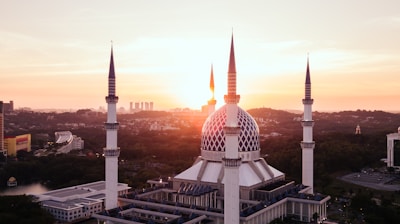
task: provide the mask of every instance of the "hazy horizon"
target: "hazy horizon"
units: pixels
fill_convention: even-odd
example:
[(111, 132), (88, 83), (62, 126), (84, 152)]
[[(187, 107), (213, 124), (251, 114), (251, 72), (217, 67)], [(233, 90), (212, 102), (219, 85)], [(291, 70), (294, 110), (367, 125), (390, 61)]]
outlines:
[[(102, 112), (107, 112), (107, 107), (97, 108), (87, 108), (89, 107), (81, 108), (53, 108), (49, 107), (45, 108), (35, 108), (25, 107), (21, 106), (23, 107), (14, 108), (14, 110), (24, 110), (29, 109), (35, 112), (54, 112), (58, 113), (63, 112), (76, 112), (79, 110), (90, 110)], [(313, 109), (313, 112), (327, 113), (331, 113), (349, 111), (382, 111), (390, 113), (400, 113), (400, 110), (380, 110), (356, 109), (352, 110), (348, 109), (338, 110), (317, 110)], [(258, 106), (260, 107), (242, 108), (246, 110), (256, 109), (260, 109), (264, 108), (268, 109), (286, 111), (291, 113), (302, 114), (304, 109), (293, 109), (277, 108)], [(173, 107), (175, 108), (157, 109), (153, 109), (152, 111), (161, 111), (172, 112), (174, 111), (179, 112), (179, 110), (183, 111), (187, 109), (194, 112), (201, 112), (201, 108), (179, 107)], [(149, 111), (151, 110), (141, 110), (135, 111), (135, 110), (131, 112), (128, 107), (119, 106), (119, 108), (117, 103), (117, 113), (133, 113), (141, 111)], [(219, 105), (221, 106), (216, 106), (216, 110), (217, 110), (224, 105)], [(121, 107), (124, 107), (122, 112)], [(8, 101), (4, 103), (9, 103)]]
[(44, 108), (98, 108), (106, 105), (107, 83), (111, 43), (113, 39), (117, 94), (120, 100), (117, 106), (129, 109), (129, 102), (154, 102), (155, 110), (167, 110), (176, 107), (198, 109), (210, 99), (211, 94), (208, 87), (211, 63), (214, 68), (216, 107), (224, 105), (223, 96), (226, 91), (226, 84), (230, 39), (233, 27), (237, 73), (237, 90), (241, 97), (239, 105), (245, 109), (264, 107), (286, 110), (302, 110), (307, 54), (310, 60), (313, 106), (313, 111), (369, 110), (400, 111), (400, 106), (396, 103), (400, 97), (398, 81), (400, 77), (400, 18), (400, 1), (373, 2), (336, 0), (330, 2), (314, 0), (278, 2), (274, 1), (254, 0), (249, 2), (221, 0), (217, 2), (209, 0), (198, 2), (173, 0), (135, 1), (122, 0), (117, 2), (88, 0), (83, 2), (62, 0), (58, 1), (39, 0), (29, 4), (18, 1), (3, 2), (0, 12), (0, 48), (0, 100), (7, 102), (13, 99), (15, 107)]

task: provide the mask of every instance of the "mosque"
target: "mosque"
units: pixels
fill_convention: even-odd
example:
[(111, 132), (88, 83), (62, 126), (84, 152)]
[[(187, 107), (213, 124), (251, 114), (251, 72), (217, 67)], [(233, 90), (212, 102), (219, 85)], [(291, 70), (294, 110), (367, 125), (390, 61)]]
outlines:
[[(233, 36), (232, 34), (228, 67), (228, 91), (224, 97), (225, 103), (221, 108), (215, 110), (216, 101), (213, 96), (208, 102), (209, 115), (202, 128), (201, 147), (201, 153), (192, 166), (172, 178), (155, 180), (149, 180), (150, 188), (142, 191), (132, 191), (122, 196), (118, 196), (117, 189), (118, 184), (117, 180), (119, 148), (117, 146), (117, 135), (118, 123), (116, 117), (116, 105), (118, 98), (115, 94), (115, 76), (112, 50), (111, 55), (109, 79), (109, 94), (106, 98), (108, 105), (108, 113), (106, 126), (107, 136), (107, 145), (104, 151), (106, 159), (105, 210), (92, 216), (100, 222), (115, 223), (202, 223), (249, 224), (268, 223), (277, 219), (284, 220), (288, 219), (308, 223), (313, 221), (322, 222), (327, 218), (327, 203), (331, 196), (315, 193), (313, 187), (313, 151), (315, 144), (313, 140), (313, 132), (311, 85), (309, 63), (307, 58), (306, 80), (305, 78), (304, 116), (302, 121), (303, 131), (303, 140), (300, 144), (302, 149), (302, 183), (298, 184), (293, 181), (285, 179), (285, 174), (268, 164), (266, 160), (260, 156), (259, 128), (252, 116), (238, 106), (240, 96), (236, 92), (236, 68)], [(214, 92), (213, 70), (211, 68), (210, 87)]]

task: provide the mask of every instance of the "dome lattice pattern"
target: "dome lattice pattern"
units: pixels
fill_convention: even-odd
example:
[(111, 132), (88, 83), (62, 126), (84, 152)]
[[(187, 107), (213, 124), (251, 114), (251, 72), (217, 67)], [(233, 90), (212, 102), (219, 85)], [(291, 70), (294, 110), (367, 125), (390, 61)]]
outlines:
[[(202, 131), (201, 146), (202, 150), (215, 151), (225, 151), (225, 137), (223, 128), (224, 128), (226, 121), (227, 114), (226, 113), (226, 105), (225, 105), (212, 114), (205, 122), (203, 126)], [(251, 151), (255, 151), (259, 150), (260, 146), (259, 139), (259, 129), (257, 124), (253, 118), (245, 111), (238, 106), (238, 124), (241, 130), (239, 136), (239, 152)]]

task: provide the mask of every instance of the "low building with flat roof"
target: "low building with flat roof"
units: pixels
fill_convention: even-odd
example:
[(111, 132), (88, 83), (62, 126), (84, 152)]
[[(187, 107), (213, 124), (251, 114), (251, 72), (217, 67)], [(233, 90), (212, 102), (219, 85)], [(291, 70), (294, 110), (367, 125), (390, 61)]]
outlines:
[[(98, 213), (104, 210), (105, 190), (105, 181), (94, 182), (65, 188), (49, 191), (42, 194), (35, 195), (43, 208), (52, 214), (54, 218), (62, 222), (74, 222), (90, 218), (93, 214)], [(118, 183), (118, 196), (126, 195), (130, 187), (126, 184), (122, 183)]]
[(7, 155), (10, 156), (16, 156), (19, 151), (23, 151), (30, 152), (31, 150), (31, 134), (22, 134), (24, 135), (10, 136), (5, 136), (4, 139), (4, 148), (7, 152)]

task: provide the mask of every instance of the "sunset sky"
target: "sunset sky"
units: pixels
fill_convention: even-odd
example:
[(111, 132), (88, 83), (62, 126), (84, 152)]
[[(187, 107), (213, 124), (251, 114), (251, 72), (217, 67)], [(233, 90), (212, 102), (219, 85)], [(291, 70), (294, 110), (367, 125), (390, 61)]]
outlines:
[(217, 107), (224, 105), (223, 96), (226, 92), (229, 49), (232, 30), (234, 35), (238, 86), (238, 93), (242, 96), (239, 105), (244, 108), (267, 107), (278, 109), (302, 109), (307, 53), (309, 53), (312, 85), (313, 109), (319, 111), (330, 111), (363, 109), (370, 110), (400, 110), (400, 0), (375, 1), (351, 0), (324, 1), (320, 0), (286, 1), (252, 0), (248, 1), (228, 0), (138, 0), (112, 1), (90, 0), (58, 0), (12, 1), (0, 0), (0, 99), (6, 102), (13, 100), (16, 107), (75, 109), (106, 107), (107, 81), (111, 44), (113, 40), (115, 67), (117, 82), (118, 107), (129, 108), (129, 102), (153, 101), (156, 110), (165, 110), (178, 107), (200, 108), (212, 96), (208, 87), (211, 67), (213, 63)]

